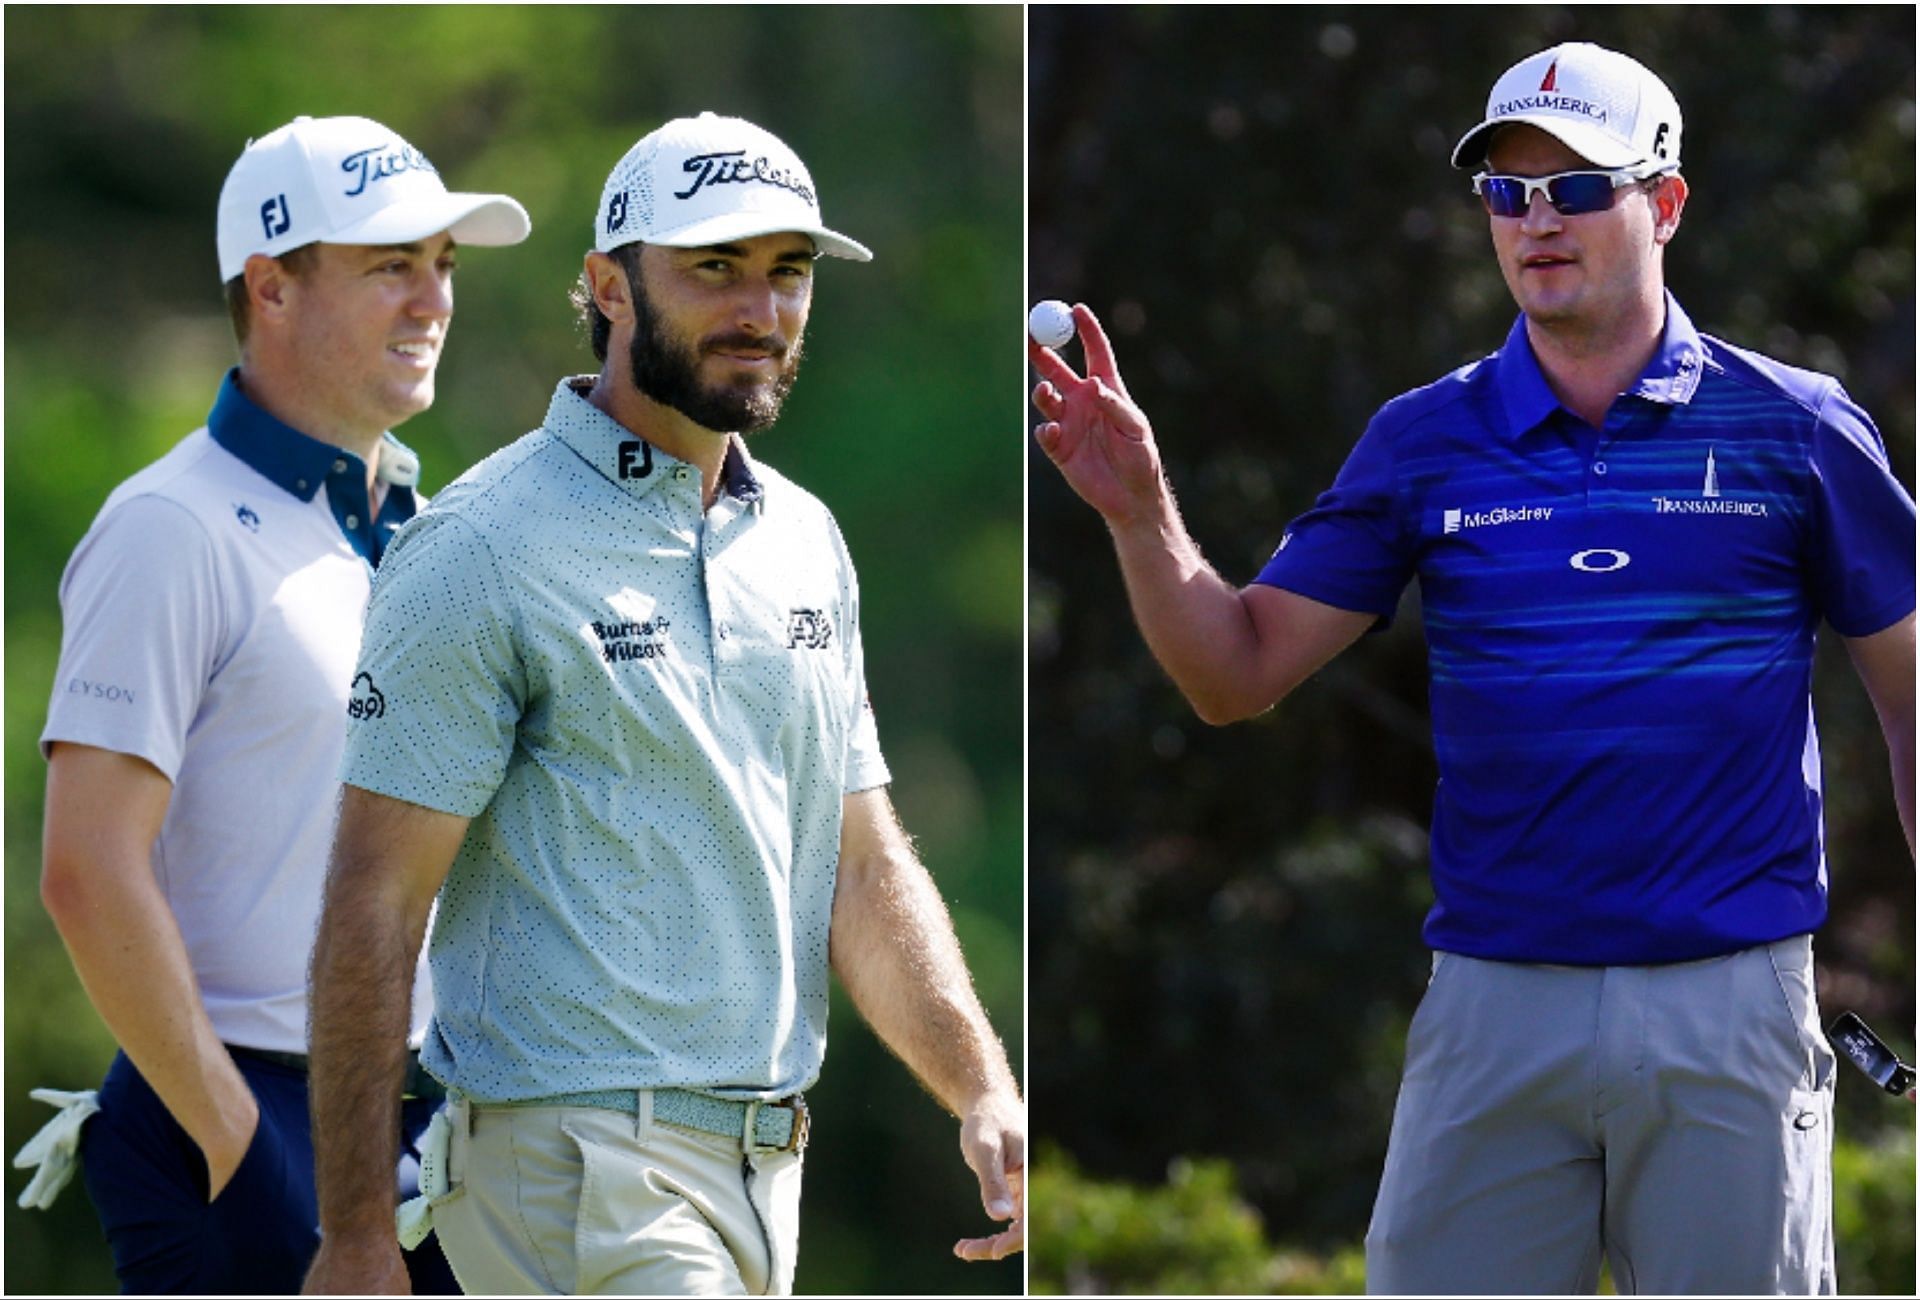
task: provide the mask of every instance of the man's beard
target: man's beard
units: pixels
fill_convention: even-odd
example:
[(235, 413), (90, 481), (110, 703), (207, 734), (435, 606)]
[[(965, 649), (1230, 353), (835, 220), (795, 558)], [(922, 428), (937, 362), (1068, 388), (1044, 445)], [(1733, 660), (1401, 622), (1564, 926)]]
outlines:
[[(757, 337), (737, 333), (706, 339), (700, 347), (682, 345), (668, 337), (638, 276), (632, 279), (636, 323), (628, 353), (633, 380), (640, 392), (654, 401), (675, 410), (702, 427), (717, 432), (750, 432), (773, 425), (794, 383), (803, 350), (799, 338), (789, 343), (776, 334)], [(772, 386), (737, 387), (726, 385), (703, 385), (698, 376), (702, 347), (713, 350), (765, 350), (781, 364)]]

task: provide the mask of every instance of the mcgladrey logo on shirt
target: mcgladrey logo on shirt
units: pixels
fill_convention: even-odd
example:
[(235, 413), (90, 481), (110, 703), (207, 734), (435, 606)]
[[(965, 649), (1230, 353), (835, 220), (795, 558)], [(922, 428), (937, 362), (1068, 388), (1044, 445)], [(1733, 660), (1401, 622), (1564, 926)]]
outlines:
[(1469, 512), (1461, 509), (1443, 509), (1443, 533), (1450, 534), (1467, 529), (1497, 526), (1509, 523), (1547, 521), (1553, 512), (1553, 507), (1500, 507)]

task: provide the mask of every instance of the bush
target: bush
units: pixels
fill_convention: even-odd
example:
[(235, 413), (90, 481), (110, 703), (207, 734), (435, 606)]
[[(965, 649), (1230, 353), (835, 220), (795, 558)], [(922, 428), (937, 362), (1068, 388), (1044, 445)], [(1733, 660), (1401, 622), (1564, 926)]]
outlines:
[(1916, 1169), (1914, 1132), (1910, 1125), (1875, 1146), (1839, 1140), (1834, 1153), (1834, 1211), (1838, 1281), (1843, 1294), (1914, 1295), (1916, 1287), (1915, 1186)]
[(1035, 1164), (1029, 1189), (1031, 1290), (1035, 1294), (1358, 1294), (1363, 1290), (1364, 1260), (1359, 1249), (1342, 1250), (1328, 1261), (1303, 1251), (1276, 1250), (1265, 1238), (1259, 1216), (1239, 1196), (1228, 1161), (1175, 1159), (1164, 1186), (1148, 1187), (1089, 1179), (1059, 1150), (1045, 1150)]

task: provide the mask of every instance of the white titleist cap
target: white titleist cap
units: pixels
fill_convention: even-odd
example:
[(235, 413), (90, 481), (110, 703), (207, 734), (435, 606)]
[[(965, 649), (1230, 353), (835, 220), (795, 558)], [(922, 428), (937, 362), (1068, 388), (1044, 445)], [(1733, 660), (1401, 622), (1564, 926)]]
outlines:
[(521, 242), (531, 230), (529, 217), (520, 203), (505, 195), (450, 193), (426, 158), (393, 131), (365, 117), (300, 118), (247, 145), (223, 185), (218, 208), (218, 250), (222, 282), (238, 277), (251, 254), (277, 255), (314, 242), (359, 245), (407, 244), (446, 230), (463, 245), (507, 245)]
[(1487, 102), (1486, 119), (1463, 137), (1451, 157), (1454, 167), (1473, 170), (1484, 162), (1490, 138), (1499, 126), (1522, 122), (1550, 133), (1596, 167), (1621, 168), (1644, 165), (1664, 170), (1680, 166), (1681, 124), (1680, 108), (1667, 86), (1651, 71), (1631, 57), (1588, 43), (1566, 43), (1533, 55), (1510, 68), (1496, 83)]
[(702, 112), (698, 117), (674, 119), (640, 139), (614, 167), (605, 186), (595, 221), (595, 248), (604, 253), (635, 241), (672, 247), (699, 247), (790, 230), (811, 236), (820, 252), (860, 261), (872, 260), (869, 249), (823, 225), (811, 177), (797, 155), (774, 135), (743, 119)]

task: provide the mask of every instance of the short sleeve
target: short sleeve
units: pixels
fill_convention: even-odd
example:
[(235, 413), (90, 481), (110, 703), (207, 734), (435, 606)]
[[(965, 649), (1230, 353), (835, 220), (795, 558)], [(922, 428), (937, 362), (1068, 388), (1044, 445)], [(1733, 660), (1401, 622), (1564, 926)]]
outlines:
[(864, 673), (864, 655), (860, 629), (858, 583), (841, 539), (836, 535), (836, 543), (844, 570), (849, 612), (849, 631), (845, 640), (847, 689), (852, 711), (847, 746), (843, 792), (851, 794), (889, 784), (891, 776), (880, 749), (876, 719)]
[(1814, 597), (1824, 617), (1842, 636), (1859, 637), (1882, 631), (1915, 609), (1915, 508), (1913, 500), (1893, 474), (1880, 435), (1868, 416), (1836, 384), (1819, 411), (1810, 448), (1813, 534), (1810, 549), (1810, 576)]
[(452, 814), (473, 817), (485, 809), (504, 777), (527, 696), (513, 604), (493, 553), (477, 530), (460, 517), (430, 511), (415, 517), (392, 541), (376, 576), (351, 696), (342, 781), (366, 790)]
[(41, 748), (44, 755), (54, 742), (73, 742), (140, 757), (175, 781), (183, 762), (187, 738), (222, 654), (228, 633), (214, 544), (187, 507), (162, 497), (142, 495), (113, 503), (103, 512), (75, 550), (61, 581), (62, 647)]
[(1350, 455), (1331, 488), (1318, 499), (1313, 508), (1293, 521), (1255, 582), (1291, 591), (1339, 609), (1374, 614), (1390, 622), (1403, 590), (1414, 574), (1415, 558), (1396, 508), (1393, 437), (1377, 415)]

